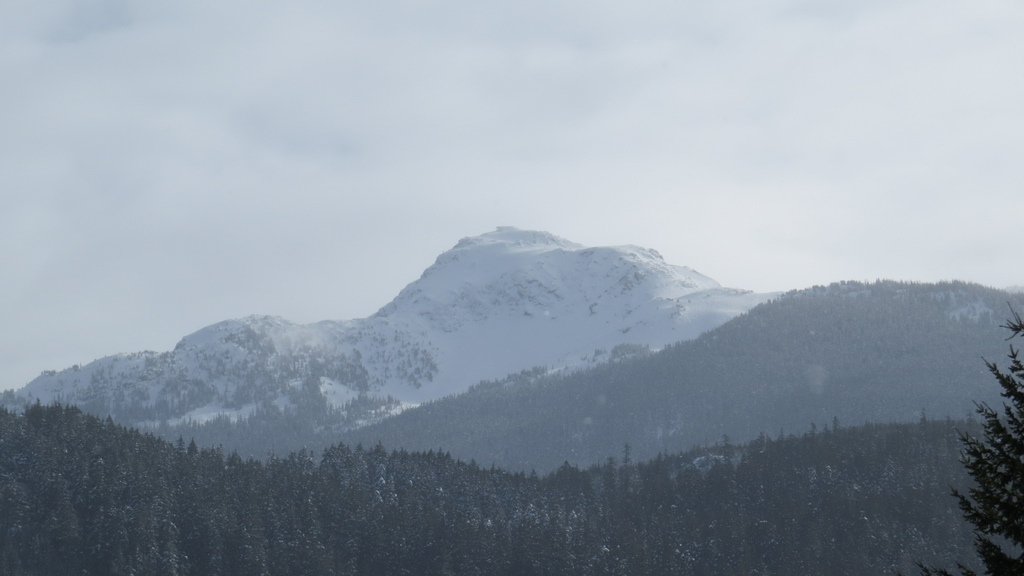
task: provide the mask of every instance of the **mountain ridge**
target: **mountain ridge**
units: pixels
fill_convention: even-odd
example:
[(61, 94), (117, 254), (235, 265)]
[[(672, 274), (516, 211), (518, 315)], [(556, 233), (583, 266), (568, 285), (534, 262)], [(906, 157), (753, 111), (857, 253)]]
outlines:
[(582, 370), (548, 374), (527, 374), (481, 384), (458, 396), (437, 400), (387, 420), (341, 434), (341, 440), (352, 444), (398, 446), (412, 450), (442, 446), (458, 457), (510, 469), (549, 471), (564, 463), (588, 465), (618, 454), (626, 443), (638, 459), (717, 442), (725, 436), (741, 443), (763, 435), (802, 432), (815, 425), (910, 422), (923, 418), (961, 418), (972, 413), (975, 401), (997, 406), (1002, 402), (982, 359), (999, 362), (1007, 355), (1003, 325), (1011, 309), (1024, 309), (1022, 296), (965, 282), (911, 283), (880, 281), (872, 284), (845, 282), (785, 293), (695, 338), (668, 346), (660, 351)]
[(371, 396), (385, 412), (464, 391), (473, 384), (541, 365), (553, 369), (604, 362), (604, 353), (620, 344), (657, 348), (696, 336), (773, 296), (726, 288), (689, 268), (669, 264), (654, 250), (634, 246), (587, 247), (549, 233), (501, 227), (491, 232), (462, 239), (376, 313), (363, 319), (296, 324), (280, 317), (256, 315), (218, 322), (183, 337), (172, 351), (116, 354), (60, 371), (45, 371), (5, 402), (41, 400), (75, 403), (92, 412), (112, 415), (130, 423), (202, 421), (219, 416), (242, 418), (269, 404), (284, 410), (314, 399), (336, 409)]

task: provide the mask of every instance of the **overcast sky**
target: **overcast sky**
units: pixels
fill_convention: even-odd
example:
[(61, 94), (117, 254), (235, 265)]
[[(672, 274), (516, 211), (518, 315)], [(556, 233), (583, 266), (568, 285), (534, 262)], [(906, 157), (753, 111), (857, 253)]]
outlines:
[(375, 312), (460, 239), (504, 225), (545, 230), (586, 245), (640, 244), (732, 287), (774, 292), (846, 279), (969, 280), (997, 287), (1024, 284), (1021, 232), (1024, 201), (1024, 4), (1018, 0), (697, 0), (606, 2), (590, 0), (246, 1), (8, 0), (0, 9), (0, 389), (21, 386), (44, 369), (58, 369), (117, 352), (171, 349), (181, 337), (213, 322), (257, 313), (277, 315), (299, 322), (363, 317)]

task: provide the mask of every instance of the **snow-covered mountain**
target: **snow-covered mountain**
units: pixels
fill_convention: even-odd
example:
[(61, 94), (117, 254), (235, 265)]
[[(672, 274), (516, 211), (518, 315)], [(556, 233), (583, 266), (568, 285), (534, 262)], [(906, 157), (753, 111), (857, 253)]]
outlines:
[(172, 351), (118, 354), (64, 370), (45, 372), (17, 393), (17, 400), (65, 401), (130, 422), (201, 421), (217, 415), (244, 416), (263, 405), (292, 406), (312, 401), (339, 408), (355, 398), (391, 398), (389, 410), (465, 391), (472, 384), (538, 366), (555, 369), (585, 366), (606, 361), (624, 351), (659, 347), (698, 335), (774, 296), (727, 288), (689, 268), (667, 264), (656, 251), (633, 246), (585, 247), (547, 233), (502, 227), (493, 232), (461, 240), (373, 316), (363, 319), (299, 325), (277, 317), (257, 316), (217, 323), (183, 338)]

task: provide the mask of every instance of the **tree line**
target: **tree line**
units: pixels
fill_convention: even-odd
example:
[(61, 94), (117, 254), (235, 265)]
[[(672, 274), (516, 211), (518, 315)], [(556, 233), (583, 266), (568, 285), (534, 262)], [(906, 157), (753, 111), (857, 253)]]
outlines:
[(628, 446), (602, 464), (583, 469), (565, 464), (549, 474), (515, 472), (459, 461), (443, 451), (408, 452), (337, 444), (315, 454), (305, 450), (257, 461), (183, 440), (171, 442), (85, 414), (73, 407), (32, 405), (21, 414), (0, 409), (0, 575), (83, 574), (224, 575), (485, 574), (506, 575), (875, 574), (911, 569), (917, 559), (928, 559), (942, 565), (970, 555), (972, 538), (948, 487), (967, 487), (956, 430), (977, 430), (973, 421), (923, 420), (917, 423), (842, 427), (838, 423), (797, 436), (767, 437), (737, 446), (724, 439), (715, 446), (635, 462)]

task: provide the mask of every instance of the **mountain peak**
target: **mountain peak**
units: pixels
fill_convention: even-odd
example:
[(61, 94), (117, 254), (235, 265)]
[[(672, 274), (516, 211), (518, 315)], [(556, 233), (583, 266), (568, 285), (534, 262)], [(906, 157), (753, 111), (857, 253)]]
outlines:
[(491, 232), (461, 240), (451, 249), (441, 254), (433, 265), (426, 269), (420, 279), (410, 284), (390, 303), (378, 312), (376, 316), (389, 316), (398, 309), (412, 305), (421, 309), (425, 306), (456, 310), (465, 307), (466, 301), (486, 299), (487, 308), (496, 303), (539, 299), (549, 301), (553, 295), (557, 300), (577, 301), (585, 306), (631, 292), (633, 300), (670, 299), (701, 291), (722, 288), (717, 282), (689, 268), (667, 264), (657, 251), (636, 246), (588, 247), (546, 232), (502, 226)]
[(490, 246), (499, 246), (509, 250), (523, 250), (528, 251), (532, 250), (577, 249), (582, 248), (582, 246), (550, 233), (542, 231), (525, 230), (510, 226), (499, 226), (494, 231), (475, 236), (461, 239), (451, 251), (460, 251), (474, 249)]
[(361, 394), (416, 403), (463, 391), (474, 383), (542, 365), (552, 369), (593, 364), (608, 359), (608, 351), (620, 345), (656, 348), (699, 335), (773, 296), (726, 288), (689, 268), (668, 264), (656, 251), (635, 246), (587, 247), (546, 232), (504, 226), (478, 236), (463, 238), (371, 318), (299, 326), (279, 317), (254, 316), (217, 323), (184, 337), (173, 352), (105, 359), (90, 364), (87, 370), (55, 372), (38, 378), (27, 386), (24, 395), (50, 399), (94, 399), (97, 405), (139, 420), (196, 419), (228, 414), (239, 418), (271, 402), (282, 407), (293, 406), (318, 385), (326, 402), (337, 407)]

